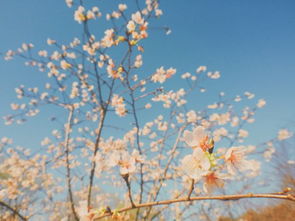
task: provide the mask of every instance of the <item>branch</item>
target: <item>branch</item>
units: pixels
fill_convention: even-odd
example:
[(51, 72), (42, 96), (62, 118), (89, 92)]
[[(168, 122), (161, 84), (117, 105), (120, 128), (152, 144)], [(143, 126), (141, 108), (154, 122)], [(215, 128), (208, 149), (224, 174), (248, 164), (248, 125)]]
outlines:
[(74, 200), (72, 191), (71, 178), (71, 173), (69, 155), (69, 146), (70, 134), (71, 130), (72, 122), (73, 117), (74, 109), (72, 106), (69, 110), (68, 122), (67, 123), (65, 133), (65, 141), (64, 141), (66, 157), (66, 166), (67, 174), (66, 172), (68, 190), (70, 201), (71, 207), (75, 220), (78, 221), (79, 219), (75, 209)]
[(187, 199), (190, 200), (191, 199), (191, 195), (194, 189), (194, 186), (195, 182), (193, 178), (191, 181), (191, 184), (189, 192)]
[(29, 220), (27, 218), (20, 214), (17, 210), (13, 208), (9, 205), (2, 201), (0, 201), (0, 206), (4, 207), (12, 212), (13, 214), (18, 216), (21, 220), (25, 221)]
[(125, 180), (128, 190), (128, 196), (131, 204), (134, 209), (136, 207), (132, 198), (131, 189), (130, 183), (128, 179), (129, 179), (129, 174), (123, 174), (125, 175), (121, 175), (124, 180)]
[[(276, 193), (269, 193), (255, 194), (251, 193), (245, 194), (227, 195), (207, 196), (189, 197), (191, 198), (186, 197), (177, 199), (163, 200), (164, 201), (151, 202), (139, 204), (134, 207), (129, 207), (123, 208), (117, 211), (117, 213), (120, 213), (128, 211), (133, 209), (136, 208), (151, 207), (161, 205), (166, 205), (183, 202), (188, 202), (204, 200), (220, 200), (224, 201), (229, 200), (236, 200), (248, 198), (265, 198), (282, 199), (289, 200), (295, 202), (295, 195), (287, 194), (280, 192)], [(101, 219), (112, 215), (112, 213), (108, 213), (99, 216), (94, 219), (96, 220)]]
[(115, 82), (115, 80), (112, 80), (112, 82), (109, 94), (107, 100), (105, 107), (102, 102), (101, 105), (102, 108), (100, 112), (100, 119), (97, 130), (97, 135), (96, 139), (95, 144), (93, 155), (93, 159), (90, 173), (89, 180), (89, 185), (87, 199), (87, 204), (89, 208), (91, 205), (91, 198), (93, 183), (94, 179), (94, 175), (96, 167), (95, 157), (96, 157), (100, 142), (102, 132), (104, 125), (104, 123), (108, 109), (108, 106), (110, 102), (112, 94), (113, 94), (113, 89)]

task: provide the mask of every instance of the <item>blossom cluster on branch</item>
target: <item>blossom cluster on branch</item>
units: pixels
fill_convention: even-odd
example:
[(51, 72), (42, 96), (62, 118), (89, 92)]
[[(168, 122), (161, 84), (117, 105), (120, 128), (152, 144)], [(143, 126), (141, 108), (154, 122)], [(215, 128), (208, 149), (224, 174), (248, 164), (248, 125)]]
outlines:
[[(155, 203), (145, 207), (144, 202), (154, 202), (165, 199), (169, 196), (176, 202), (182, 202), (183, 196), (189, 199), (197, 195), (203, 196), (225, 189), (233, 183), (237, 184), (249, 179), (255, 179), (260, 173), (263, 159), (251, 156), (258, 148), (267, 162), (272, 158), (275, 143), (291, 137), (292, 133), (286, 129), (280, 130), (277, 137), (257, 145), (245, 144), (245, 139), (251, 135), (246, 125), (253, 123), (256, 111), (266, 105), (265, 99), (258, 99), (254, 103), (255, 95), (247, 91), (240, 95), (232, 97), (220, 92), (216, 101), (210, 104), (205, 98), (207, 105), (201, 108), (194, 105), (195, 96), (202, 97), (206, 92), (207, 82), (221, 77), (221, 73), (203, 65), (190, 72), (179, 74), (175, 68), (162, 66), (153, 71), (144, 66), (145, 43), (150, 37), (150, 24), (162, 15), (158, 0), (134, 1), (135, 9), (124, 4), (120, 4), (112, 11), (105, 12), (98, 7), (88, 6), (86, 1), (65, 0), (66, 4), (72, 11), (73, 18), (81, 28), (83, 35), (81, 39), (75, 38), (67, 44), (48, 38), (47, 43), (50, 48), (37, 50), (32, 43), (25, 43), (16, 50), (8, 50), (4, 57), (7, 61), (16, 57), (24, 59), (26, 65), (38, 68), (42, 72), (46, 84), (28, 87), (21, 85), (15, 89), (17, 100), (11, 104), (12, 114), (4, 117), (6, 125), (24, 123), (46, 108), (50, 109), (50, 120), (57, 125), (49, 135), (40, 140), (40, 148), (39, 152), (14, 145), (10, 138), (2, 138), (0, 146), (0, 201), (10, 209), (4, 211), (3, 215), (4, 219), (13, 216), (25, 219), (41, 216), (47, 216), (49, 220), (94, 220), (102, 216), (111, 215), (118, 220), (145, 220), (155, 217), (168, 216), (163, 212), (168, 209), (171, 216), (181, 218), (183, 214), (192, 212), (189, 204), (172, 206), (159, 209), (152, 207)], [(108, 27), (97, 34), (98, 24), (103, 19)], [(167, 85), (174, 80), (179, 82), (180, 88), (172, 89)], [(167, 34), (171, 32), (167, 27), (162, 27)], [(131, 209), (119, 211), (123, 206)]]

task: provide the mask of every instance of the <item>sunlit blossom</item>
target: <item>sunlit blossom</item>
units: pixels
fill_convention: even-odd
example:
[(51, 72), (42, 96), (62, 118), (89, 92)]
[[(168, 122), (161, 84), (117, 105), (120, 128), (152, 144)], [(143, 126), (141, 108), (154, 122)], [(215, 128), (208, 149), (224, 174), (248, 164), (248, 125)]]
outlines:
[(203, 179), (204, 183), (203, 184), (203, 188), (206, 193), (210, 193), (214, 191), (212, 190), (223, 188), (225, 183), (226, 178), (227, 179), (229, 179), (230, 176), (219, 172), (217, 171), (212, 171), (204, 175)]
[(194, 128), (192, 132), (187, 130), (184, 131), (183, 138), (187, 145), (195, 149), (195, 148), (198, 149), (198, 147), (205, 151), (213, 147), (213, 145), (209, 138), (208, 134), (204, 128), (205, 127), (199, 126), (195, 128)]
[(71, 68), (72, 66), (72, 65), (64, 60), (63, 59), (60, 63), (62, 69), (66, 70), (67, 69)]
[(127, 5), (125, 4), (120, 4), (119, 3), (118, 8), (120, 11), (125, 11), (127, 9)]
[(256, 106), (259, 108), (261, 108), (265, 106), (266, 105), (266, 101), (263, 99), (259, 99), (259, 100)]
[(87, 18), (85, 14), (84, 15), (85, 9), (83, 6), (79, 6), (77, 10), (76, 10), (74, 14), (74, 18), (78, 23), (82, 23), (82, 22), (86, 21)]
[(282, 129), (278, 132), (278, 136), (277, 136), (279, 140), (284, 140), (289, 138), (293, 136), (293, 133), (289, 131), (286, 129)]
[(135, 12), (137, 13), (132, 14), (132, 20), (136, 23), (140, 25), (142, 25), (144, 23), (144, 19), (142, 17), (140, 12)]
[(66, 3), (68, 7), (72, 7), (73, 5), (73, 0), (65, 0)]
[(197, 180), (201, 179), (200, 178), (208, 173), (211, 165), (206, 153), (200, 148), (196, 148), (193, 153), (193, 154), (185, 156), (181, 161), (181, 168), (184, 172), (187, 175), (191, 178)]
[(78, 214), (81, 221), (92, 221), (92, 217), (94, 216), (90, 211), (87, 205), (87, 201), (81, 201), (80, 200), (79, 205), (77, 209), (77, 214)]
[(241, 146), (239, 147), (232, 147), (227, 150), (225, 154), (224, 158), (228, 172), (231, 174), (236, 174), (238, 170), (239, 171), (245, 171), (249, 170), (256, 171), (260, 169), (260, 166), (257, 161), (253, 160), (247, 160), (247, 155), (253, 148), (248, 149), (247, 147)]

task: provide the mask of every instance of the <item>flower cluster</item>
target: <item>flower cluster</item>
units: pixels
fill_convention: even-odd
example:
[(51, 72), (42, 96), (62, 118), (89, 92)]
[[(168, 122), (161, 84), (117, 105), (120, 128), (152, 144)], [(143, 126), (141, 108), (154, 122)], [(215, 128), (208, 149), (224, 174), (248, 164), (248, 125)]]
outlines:
[[(242, 146), (238, 147), (232, 147), (226, 150), (222, 155), (218, 156), (213, 152), (214, 144), (213, 138), (209, 138), (208, 132), (202, 127), (198, 125), (192, 132), (185, 130), (184, 132), (183, 139), (187, 145), (193, 149), (193, 154), (188, 155), (183, 158), (181, 162), (181, 168), (186, 175), (192, 179), (197, 182), (201, 180), (203, 181), (203, 187), (205, 192), (212, 191), (214, 190), (214, 187), (222, 188), (224, 184), (224, 180), (228, 179), (232, 179), (239, 173), (247, 171), (249, 176), (259, 173), (260, 167), (260, 163), (255, 160), (248, 160), (246, 155), (252, 152), (256, 148), (251, 146), (247, 147)], [(220, 161), (223, 160), (223, 163)]]
[[(175, 68), (160, 68), (143, 67), (145, 54), (146, 39), (150, 37), (152, 22), (163, 14), (157, 0), (136, 1), (135, 7), (120, 3), (110, 11), (102, 4), (99, 8), (86, 1), (65, 0), (66, 5), (74, 10), (74, 19), (83, 32), (81, 39), (74, 37), (68, 44), (48, 37), (47, 42), (49, 49), (39, 49), (37, 52), (32, 43), (23, 43), (17, 50), (8, 50), (3, 59), (8, 60), (17, 57), (25, 58), (27, 65), (37, 68), (45, 79), (42, 86), (20, 85), (15, 90), (17, 100), (10, 104), (13, 113), (4, 118), (6, 124), (23, 123), (45, 110), (40, 117), (44, 116), (50, 120), (50, 125), (41, 129), (50, 128), (49, 134), (39, 140), (40, 148), (28, 149), (14, 146), (11, 139), (4, 137), (0, 143), (0, 202), (4, 202), (21, 214), (34, 217), (36, 213), (46, 216), (51, 220), (92, 220), (99, 216), (110, 215), (121, 220), (149, 220), (154, 214), (156, 219), (167, 219), (166, 214), (152, 208), (142, 209), (139, 213), (128, 212), (119, 214), (109, 206), (133, 208), (140, 203), (156, 201), (169, 195), (175, 198), (186, 197), (188, 182), (200, 194), (207, 194), (231, 184), (234, 179), (236, 190), (242, 185), (242, 181), (259, 176), (260, 168), (260, 161), (250, 157), (258, 147), (266, 162), (270, 161), (276, 151), (276, 143), (292, 137), (293, 133), (286, 129), (280, 130), (276, 137), (259, 146), (245, 145), (245, 141), (252, 135), (247, 125), (255, 122), (255, 113), (267, 104), (264, 99), (255, 99), (255, 95), (248, 91), (232, 97), (220, 92), (217, 100), (210, 102), (208, 98), (197, 100), (197, 98), (207, 92), (207, 81), (217, 80), (221, 75), (219, 71), (211, 70), (206, 66), (198, 66), (195, 70), (178, 75)], [(173, 216), (176, 210), (180, 221), (183, 213), (190, 212), (190, 207), (172, 207), (167, 209)], [(176, 80), (178, 88), (171, 88), (167, 79)], [(8, 220), (12, 210), (4, 212), (3, 218)], [(95, 25), (105, 19), (106, 24)], [(164, 27), (164, 32), (170, 32), (170, 28)], [(289, 160), (289, 165), (294, 164), (294, 160)], [(104, 30), (97, 29), (104, 26)], [(190, 194), (194, 194), (192, 188)]]

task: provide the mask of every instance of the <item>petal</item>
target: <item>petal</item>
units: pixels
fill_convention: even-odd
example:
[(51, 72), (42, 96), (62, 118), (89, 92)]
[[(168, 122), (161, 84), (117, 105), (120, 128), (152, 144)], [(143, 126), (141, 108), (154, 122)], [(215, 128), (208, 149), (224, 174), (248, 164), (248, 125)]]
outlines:
[(202, 167), (203, 170), (208, 171), (210, 169), (211, 165), (211, 164), (207, 156), (205, 155), (201, 162), (200, 163)]
[(200, 148), (195, 148), (193, 153), (193, 157), (197, 160), (199, 161), (203, 159), (205, 157), (208, 159), (206, 156), (205, 152)]
[(198, 141), (194, 138), (193, 133), (187, 130), (185, 130), (183, 136), (183, 138), (187, 145), (191, 147), (196, 146), (198, 145)]
[(193, 135), (194, 137), (198, 142), (208, 134), (206, 132), (204, 128), (205, 127), (199, 126), (197, 127), (193, 130)]

